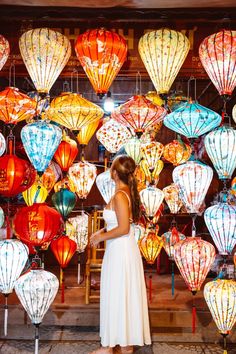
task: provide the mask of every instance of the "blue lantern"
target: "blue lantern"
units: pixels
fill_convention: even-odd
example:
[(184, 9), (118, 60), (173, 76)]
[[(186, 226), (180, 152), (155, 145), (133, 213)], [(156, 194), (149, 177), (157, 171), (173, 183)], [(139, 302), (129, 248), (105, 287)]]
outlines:
[(61, 190), (57, 192), (52, 195), (52, 201), (54, 205), (57, 210), (62, 216), (65, 221), (67, 217), (68, 216), (75, 206), (77, 198), (76, 197), (75, 193), (72, 192), (65, 188), (62, 188)]
[(21, 131), (21, 138), (26, 152), (32, 164), (39, 174), (43, 174), (50, 162), (57, 148), (61, 141), (62, 136), (62, 132), (60, 128), (53, 124), (48, 123), (45, 121), (39, 120), (39, 121), (28, 124), (23, 127)]
[(166, 116), (164, 119), (164, 125), (170, 129), (187, 137), (188, 138), (197, 138), (202, 135), (217, 127), (221, 122), (221, 116), (217, 113), (197, 103), (191, 102), (186, 102), (174, 111)]
[(231, 254), (236, 243), (236, 207), (225, 203), (219, 203), (206, 209), (204, 215), (205, 222), (208, 229), (218, 250), (220, 254), (224, 255)]
[(221, 126), (213, 131), (206, 135), (204, 142), (207, 153), (213, 164), (217, 172), (219, 179), (224, 180), (231, 178), (236, 166), (236, 131), (232, 127), (226, 126)]

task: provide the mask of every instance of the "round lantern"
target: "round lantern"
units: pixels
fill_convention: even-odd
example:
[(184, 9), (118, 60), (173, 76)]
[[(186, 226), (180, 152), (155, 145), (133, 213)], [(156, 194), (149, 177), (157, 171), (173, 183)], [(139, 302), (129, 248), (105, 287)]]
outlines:
[(96, 175), (97, 171), (96, 166), (86, 161), (81, 161), (79, 162), (74, 164), (69, 168), (68, 175), (69, 178), (72, 182), (75, 188), (76, 193), (80, 199), (86, 199), (93, 185), (96, 178)]
[(136, 164), (137, 166), (141, 160), (141, 144), (140, 140), (136, 137), (132, 137), (134, 138), (129, 139), (124, 146), (126, 153), (131, 157), (132, 157)]
[(38, 92), (48, 93), (54, 83), (69, 60), (71, 53), (71, 47), (69, 39), (59, 32), (46, 28), (36, 28), (26, 32), (20, 37), (19, 44), (20, 52), (29, 74)]
[(86, 125), (82, 127), (78, 135), (77, 134), (77, 139), (79, 143), (81, 146), (85, 146), (88, 145), (89, 142), (92, 137), (95, 133), (99, 125), (101, 120), (99, 119), (98, 119), (94, 121), (93, 122)]
[(187, 37), (180, 32), (166, 28), (162, 28), (158, 30), (149, 32), (140, 38), (138, 47), (139, 53), (148, 73), (157, 92), (163, 94), (168, 93), (190, 49), (190, 43)]
[(36, 177), (36, 173), (30, 163), (24, 160), (19, 158), (15, 155), (9, 154), (11, 155), (5, 155), (2, 157), (0, 157), (0, 194), (7, 197), (11, 197), (16, 195), (28, 189), (34, 182)]
[(146, 181), (152, 185), (156, 185), (157, 184), (159, 180), (159, 176), (164, 166), (164, 164), (162, 160), (158, 160), (155, 165), (154, 169), (149, 166), (148, 162), (144, 159), (142, 161), (141, 159), (140, 166), (141, 170), (143, 171), (145, 175)]
[(5, 36), (0, 35), (0, 70), (2, 69), (7, 60), (10, 53), (10, 48), (8, 40), (4, 37)]
[(172, 183), (172, 184), (164, 188), (163, 187), (164, 197), (166, 202), (172, 214), (177, 214), (182, 206), (183, 204), (182, 200), (180, 198), (179, 193), (179, 189), (176, 184)]
[(15, 124), (23, 120), (28, 120), (32, 119), (36, 112), (37, 103), (27, 95), (20, 92), (18, 88), (12, 87), (7, 87), (6, 89), (0, 92), (0, 120), (7, 124)]
[(110, 119), (104, 123), (101, 128), (97, 131), (96, 136), (97, 138), (101, 143), (107, 150), (108, 151), (112, 153), (115, 153), (120, 150), (120, 149), (126, 142), (130, 140), (131, 136), (131, 134), (127, 128), (123, 125), (113, 119)]
[(80, 62), (96, 93), (101, 97), (106, 93), (114, 80), (126, 59), (127, 53), (127, 45), (125, 39), (118, 34), (117, 33), (100, 28), (101, 29), (95, 29), (89, 30), (77, 37), (75, 47), (76, 54)]
[(72, 192), (65, 188), (63, 188), (59, 191), (57, 192), (52, 195), (52, 201), (54, 206), (58, 212), (62, 215), (64, 221), (65, 220), (66, 220), (68, 216), (75, 206), (76, 202), (76, 195)]
[(26, 125), (22, 128), (21, 133), (21, 137), (24, 147), (29, 158), (31, 162), (41, 176), (48, 166), (57, 148), (60, 143), (62, 137), (62, 133), (61, 129), (57, 126), (53, 124), (48, 123), (45, 121), (38, 121)]
[(1, 206), (0, 208), (0, 228), (3, 226), (5, 218), (4, 216), (4, 212)]
[(48, 193), (50, 193), (50, 192), (56, 183), (59, 178), (61, 177), (62, 173), (60, 168), (58, 164), (53, 161), (52, 160), (49, 164), (49, 165), (40, 178), (41, 181), (43, 186), (47, 189)]
[(96, 183), (97, 187), (107, 205), (108, 204), (115, 192), (115, 183), (111, 178), (110, 171), (109, 169), (104, 172), (99, 174), (96, 178)]
[(191, 155), (192, 150), (190, 146), (181, 142), (177, 140), (173, 140), (173, 141), (166, 145), (165, 145), (164, 149), (163, 156), (167, 161), (172, 163), (175, 166), (179, 165), (188, 161)]
[(225, 203), (219, 203), (206, 209), (204, 215), (205, 222), (208, 229), (219, 252), (219, 253), (224, 255), (231, 254), (236, 244), (236, 240), (235, 236), (236, 232), (236, 207)]
[(158, 210), (164, 198), (164, 194), (163, 191), (155, 187), (151, 186), (148, 187), (140, 191), (140, 198), (143, 205), (145, 209), (145, 211), (149, 219), (152, 219)]
[(232, 94), (233, 91), (236, 84), (236, 71), (235, 73), (236, 59), (235, 55), (236, 51), (236, 31), (226, 30), (220, 30), (222, 31), (213, 34), (205, 38), (199, 47), (199, 56), (203, 66), (211, 80), (215, 86), (221, 96), (226, 96), (226, 97)]
[(197, 103), (193, 102), (186, 102), (174, 111), (166, 116), (164, 120), (164, 125), (168, 128), (172, 130), (189, 138), (196, 138), (206, 133), (220, 125), (222, 119), (219, 114)]
[(89, 101), (81, 96), (80, 94), (67, 92), (68, 93), (63, 93), (59, 96), (53, 99), (48, 110), (46, 114), (47, 118), (71, 130), (78, 131), (84, 126), (98, 120), (102, 118), (104, 113), (102, 109), (97, 105)]
[(73, 163), (76, 157), (77, 157), (78, 151), (77, 145), (75, 141), (71, 139), (63, 132), (62, 140), (59, 145), (54, 155), (54, 158), (60, 167), (62, 171), (66, 172)]
[(213, 164), (217, 172), (219, 179), (223, 180), (231, 178), (236, 166), (236, 132), (232, 127), (222, 126), (206, 135), (204, 142), (207, 153)]
[(32, 186), (22, 193), (22, 195), (27, 206), (30, 206), (34, 204), (35, 203), (44, 203), (47, 198), (48, 194), (48, 193), (47, 189), (43, 186), (41, 182), (35, 182)]
[(163, 119), (166, 114), (165, 108), (158, 106), (154, 104), (148, 99), (144, 96), (140, 95), (137, 95), (132, 97), (126, 102), (115, 109), (112, 113), (111, 117), (121, 123), (133, 130), (134, 130), (137, 135), (141, 135), (147, 127), (164, 120)]
[(0, 156), (2, 156), (6, 149), (6, 141), (3, 135), (2, 134), (1, 132), (0, 134)]
[(156, 141), (154, 141), (150, 142), (141, 144), (141, 155), (143, 159), (145, 159), (148, 165), (149, 170), (153, 171), (158, 161), (161, 157), (164, 149), (164, 146), (160, 143)]
[(162, 241), (161, 237), (158, 236), (155, 230), (150, 230), (147, 234), (147, 235), (140, 239), (138, 243), (141, 253), (149, 265), (150, 264), (154, 264), (154, 263), (160, 252), (163, 245), (163, 241)]
[(167, 232), (166, 232), (161, 236), (163, 241), (163, 246), (167, 254), (170, 259), (174, 259), (174, 248), (175, 244), (181, 241), (186, 239), (185, 235), (179, 232), (176, 228), (177, 227), (173, 227), (172, 229)]
[(28, 243), (30, 243), (35, 246), (42, 246), (46, 242), (50, 242), (54, 237), (60, 233), (63, 224), (62, 221), (61, 216), (57, 211), (43, 203), (38, 203), (31, 206), (24, 207), (17, 211), (14, 220), (14, 227), (16, 235), (20, 238), (21, 241)]
[(88, 216), (85, 212), (81, 212), (83, 213), (74, 217), (69, 218), (66, 223), (66, 233), (70, 239), (71, 239), (76, 242), (77, 248), (76, 250), (80, 253), (84, 252), (85, 249), (88, 243)]
[(182, 200), (189, 213), (198, 213), (204, 201), (207, 192), (213, 177), (213, 172), (212, 168), (206, 165), (196, 161), (189, 161), (186, 163), (176, 167), (173, 171), (173, 180), (179, 189), (180, 197)]

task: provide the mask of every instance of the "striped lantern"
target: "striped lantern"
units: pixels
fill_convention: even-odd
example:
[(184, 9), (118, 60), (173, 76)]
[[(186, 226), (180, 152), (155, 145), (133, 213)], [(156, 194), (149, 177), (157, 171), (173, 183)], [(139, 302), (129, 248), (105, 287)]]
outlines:
[(78, 153), (77, 143), (67, 135), (66, 135), (65, 131), (63, 131), (62, 138), (61, 142), (60, 142), (54, 155), (54, 158), (60, 167), (63, 172), (67, 172), (69, 168), (73, 163)]
[(189, 145), (179, 141), (180, 140), (173, 140), (173, 141), (166, 145), (165, 145), (164, 149), (163, 154), (164, 159), (171, 163), (175, 166), (179, 165), (188, 161), (191, 155), (192, 150), (190, 146)]
[(32, 186), (25, 191), (22, 192), (22, 195), (27, 206), (30, 206), (34, 204), (35, 203), (44, 203), (46, 200), (48, 195), (48, 191), (47, 190), (42, 184), (40, 181), (36, 181)]
[(167, 232), (166, 232), (161, 236), (163, 241), (163, 246), (167, 254), (170, 259), (174, 259), (174, 245), (180, 241), (185, 240), (186, 238), (186, 236), (180, 232), (174, 227), (172, 229)]
[(172, 184), (163, 188), (164, 196), (166, 202), (172, 214), (177, 214), (179, 211), (183, 204), (182, 200), (180, 198), (179, 193), (179, 189), (176, 184), (172, 183)]
[(52, 196), (52, 202), (55, 208), (61, 215), (64, 221), (66, 220), (68, 216), (74, 208), (76, 204), (76, 200), (77, 200), (76, 194), (69, 190), (65, 188), (61, 188), (58, 192), (55, 192)]
[(151, 186), (148, 187), (140, 191), (140, 198), (143, 205), (145, 209), (146, 214), (149, 219), (153, 219), (153, 218), (158, 210), (164, 198), (164, 195), (163, 191), (155, 187)]
[(141, 148), (141, 143), (139, 139), (136, 137), (132, 137), (134, 138), (129, 139), (124, 146), (126, 152), (135, 162), (137, 166), (140, 162), (142, 157), (141, 156), (141, 151), (140, 146)]
[(162, 241), (161, 237), (158, 236), (156, 231), (155, 230), (151, 230), (138, 241), (138, 245), (142, 255), (144, 257), (148, 264), (154, 264), (154, 263), (160, 252), (163, 245), (163, 241)]
[(89, 142), (95, 133), (101, 121), (100, 117), (99, 119), (96, 120), (82, 127), (80, 131), (77, 136), (77, 140), (81, 146), (85, 146), (88, 145)]
[(86, 161), (79, 161), (81, 162), (75, 163), (69, 168), (68, 175), (69, 178), (72, 182), (74, 186), (76, 194), (77, 194), (80, 199), (86, 199), (93, 185), (96, 178), (97, 170), (95, 165), (90, 163)]
[(109, 169), (104, 172), (99, 174), (96, 178), (96, 183), (97, 187), (105, 202), (108, 204), (115, 192), (115, 182), (111, 179), (110, 170), (111, 169)]
[(146, 181), (150, 184), (153, 185), (157, 185), (157, 184), (159, 180), (159, 176), (161, 172), (164, 167), (164, 163), (162, 160), (158, 160), (153, 170), (151, 167), (150, 169), (149, 165), (145, 159), (142, 159), (139, 166), (140, 166), (141, 171), (144, 173)]
[(142, 143), (141, 146), (141, 155), (144, 160), (146, 160), (149, 170), (153, 171), (154, 170), (157, 163), (160, 159), (162, 155), (164, 150), (164, 146), (160, 142), (154, 141), (150, 141), (152, 142)]

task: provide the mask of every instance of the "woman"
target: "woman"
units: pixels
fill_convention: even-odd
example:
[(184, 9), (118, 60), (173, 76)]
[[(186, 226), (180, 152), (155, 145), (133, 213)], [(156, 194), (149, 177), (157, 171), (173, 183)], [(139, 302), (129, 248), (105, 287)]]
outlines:
[(111, 200), (105, 209), (103, 214), (107, 227), (95, 233), (91, 236), (90, 242), (92, 246), (96, 246), (100, 241), (106, 241), (106, 249), (103, 261), (101, 276), (100, 313), (100, 326), (101, 348), (91, 353), (94, 354), (113, 353), (113, 348), (119, 345), (121, 353), (133, 353), (133, 345), (143, 346), (145, 344), (151, 344), (146, 291), (142, 261), (139, 249), (135, 240), (133, 227), (131, 223), (138, 221), (140, 213), (140, 200), (134, 175), (135, 163), (131, 157), (125, 155), (121, 155), (114, 159), (111, 168), (111, 177), (115, 182), (115, 193)]

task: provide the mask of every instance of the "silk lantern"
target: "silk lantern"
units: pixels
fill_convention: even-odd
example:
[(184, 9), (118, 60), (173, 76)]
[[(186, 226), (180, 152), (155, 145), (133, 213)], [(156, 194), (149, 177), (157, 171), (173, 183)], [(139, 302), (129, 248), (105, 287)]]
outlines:
[(149, 265), (150, 264), (154, 264), (154, 263), (160, 252), (163, 245), (163, 241), (162, 241), (161, 237), (158, 236), (155, 230), (150, 230), (144, 237), (139, 240), (138, 245), (141, 252), (141, 253)]
[(53, 161), (51, 161), (41, 177), (40, 176), (40, 180), (45, 188), (47, 189), (48, 193), (50, 193), (50, 192), (56, 183), (58, 179), (62, 176), (62, 172), (58, 164)]
[(104, 172), (100, 173), (96, 178), (96, 183), (97, 187), (107, 205), (115, 193), (115, 182), (111, 179), (110, 170), (111, 169), (109, 169)]
[(136, 137), (133, 137), (126, 142), (124, 146), (126, 152), (135, 162), (137, 166), (140, 162), (142, 157), (141, 156), (141, 144), (140, 140)]
[(2, 69), (7, 60), (10, 53), (10, 48), (8, 40), (4, 37), (5, 36), (0, 35), (0, 70)]
[(72, 182), (75, 188), (76, 193), (80, 199), (86, 199), (93, 185), (96, 178), (97, 171), (96, 166), (86, 161), (81, 161), (79, 162), (74, 164), (70, 167), (68, 172), (68, 176)]
[(46, 271), (42, 269), (31, 269), (31, 270), (22, 275), (17, 281), (15, 286), (15, 290), (18, 297), (21, 303), (35, 327), (35, 354), (39, 354), (39, 326), (42, 321), (44, 316), (53, 302), (58, 291), (59, 284), (58, 280), (56, 276), (50, 272)]
[(236, 244), (236, 240), (235, 236), (236, 232), (236, 207), (222, 202), (205, 209), (204, 218), (207, 227), (220, 254), (224, 255), (231, 254)]
[(182, 200), (189, 213), (197, 213), (199, 212), (213, 177), (213, 172), (212, 168), (204, 164), (197, 161), (189, 161), (177, 167), (173, 170), (173, 180), (179, 189), (180, 193), (180, 197)]
[(73, 163), (76, 157), (77, 157), (78, 151), (77, 145), (75, 141), (69, 138), (69, 136), (64, 132), (63, 131), (62, 139), (54, 155), (54, 158), (60, 167), (63, 172), (66, 172)]
[(157, 161), (155, 166), (154, 169), (150, 167), (146, 160), (144, 158), (142, 161), (141, 159), (140, 166), (141, 170), (144, 172), (146, 181), (150, 184), (152, 185), (156, 185), (157, 184), (159, 180), (159, 176), (164, 166), (164, 164), (162, 160)]
[(82, 127), (80, 131), (77, 136), (77, 139), (79, 143), (82, 147), (88, 145), (89, 142), (95, 133), (99, 125), (101, 120), (99, 119), (98, 119), (94, 121), (93, 122), (86, 125)]
[(63, 188), (65, 188), (73, 192), (75, 192), (75, 187), (72, 181), (67, 177), (64, 178), (56, 183), (54, 186), (54, 191), (57, 192), (59, 191)]
[(222, 31), (213, 34), (205, 38), (202, 42), (199, 47), (199, 56), (202, 64), (207, 73), (220, 95), (226, 98), (231, 95), (233, 91), (236, 84), (236, 74), (235, 70), (236, 62), (236, 31), (226, 30), (220, 30)]
[(19, 277), (24, 268), (27, 261), (29, 252), (28, 247), (21, 242), (15, 239), (8, 239), (0, 241), (0, 285), (1, 291), (5, 297), (5, 301), (4, 330), (4, 334), (6, 337), (7, 333), (8, 307), (7, 300), (10, 293), (12, 293), (16, 281)]
[(180, 32), (166, 28), (162, 28), (155, 31), (150, 31), (140, 38), (138, 46), (139, 53), (149, 75), (158, 94), (164, 94), (168, 93), (184, 61), (190, 49), (190, 43), (187, 37)]
[(161, 236), (163, 241), (163, 246), (169, 258), (172, 260), (174, 259), (174, 245), (181, 241), (186, 239), (185, 235), (180, 232), (175, 228), (177, 227), (173, 227), (172, 229), (166, 232)]
[(56, 80), (67, 63), (71, 54), (71, 46), (68, 38), (59, 32), (46, 28), (36, 28), (26, 32), (20, 37), (19, 44), (20, 52), (28, 72), (37, 90), (42, 93), (48, 93)]
[(204, 142), (207, 153), (213, 164), (217, 172), (219, 179), (224, 180), (231, 178), (236, 166), (236, 131), (231, 127), (226, 126), (222, 126), (206, 135)]
[(156, 141), (151, 141), (153, 142), (149, 142), (141, 144), (141, 154), (142, 158), (146, 160), (148, 167), (150, 171), (154, 171), (156, 165), (158, 161), (161, 158), (164, 148), (163, 144), (160, 143)]
[(168, 128), (172, 130), (189, 138), (196, 138), (206, 133), (220, 125), (222, 119), (219, 114), (197, 103), (191, 101), (183, 104), (178, 108), (174, 111), (166, 116), (164, 120), (164, 125)]
[(75, 45), (75, 50), (77, 57), (93, 87), (96, 93), (101, 97), (108, 92), (109, 88), (114, 80), (126, 59), (127, 53), (127, 45), (125, 39), (115, 32), (101, 28), (99, 29), (95, 29), (89, 30), (78, 36)]
[(51, 101), (50, 108), (47, 110), (46, 117), (51, 120), (71, 130), (77, 132), (83, 127), (97, 120), (102, 118), (104, 113), (102, 109), (97, 105), (84, 98), (80, 94), (74, 93), (66, 92), (55, 98)]
[(232, 116), (235, 123), (236, 121), (236, 104), (235, 104), (232, 111)]
[(165, 145), (164, 149), (163, 154), (164, 159), (171, 163), (175, 166), (179, 165), (188, 161), (191, 155), (192, 150), (190, 146), (189, 145), (184, 143), (177, 140), (173, 140), (173, 141), (166, 145)]
[(148, 93), (144, 96), (147, 98), (152, 102), (157, 105), (159, 106), (163, 106), (165, 103), (165, 102), (156, 91), (148, 91)]
[(72, 192), (65, 188), (63, 188), (59, 191), (57, 192), (52, 195), (52, 200), (53, 204), (56, 209), (62, 216), (64, 221), (68, 218), (67, 217), (73, 209), (75, 207), (76, 201), (76, 195)]
[(182, 200), (180, 198), (179, 193), (179, 189), (176, 184), (172, 183), (172, 184), (163, 188), (164, 196), (166, 202), (168, 206), (171, 213), (173, 214), (177, 214), (182, 206), (183, 204)]
[(0, 228), (3, 226), (5, 218), (3, 209), (2, 208), (1, 206), (0, 209)]
[(6, 149), (6, 141), (3, 135), (2, 134), (1, 132), (0, 134), (0, 156), (2, 156)]
[(164, 198), (164, 194), (163, 191), (155, 187), (151, 186), (149, 186), (141, 191), (139, 194), (140, 194), (140, 198), (143, 205), (145, 209), (145, 211), (149, 219), (151, 220), (154, 216), (158, 210)]
[(34, 204), (35, 203), (44, 203), (47, 198), (48, 194), (48, 193), (47, 189), (43, 186), (41, 182), (35, 182), (32, 186), (22, 193), (22, 195), (27, 206), (30, 206)]
[(28, 124), (23, 127), (21, 131), (21, 137), (24, 147), (29, 158), (35, 169), (36, 169), (41, 176), (48, 166), (57, 148), (60, 143), (62, 136), (62, 130), (57, 126), (40, 120), (35, 122)]

